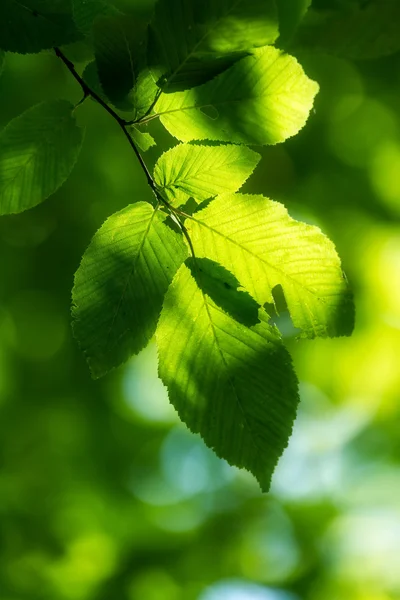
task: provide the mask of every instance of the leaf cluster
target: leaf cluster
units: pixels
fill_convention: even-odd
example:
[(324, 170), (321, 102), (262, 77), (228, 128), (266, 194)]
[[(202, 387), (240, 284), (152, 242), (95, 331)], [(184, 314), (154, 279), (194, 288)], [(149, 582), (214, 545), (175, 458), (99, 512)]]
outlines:
[[(292, 219), (283, 205), (265, 197), (239, 193), (261, 159), (251, 146), (278, 144), (297, 134), (307, 121), (319, 86), (305, 74), (299, 62), (282, 48), (323, 45), (330, 50), (335, 46), (333, 32), (347, 10), (354, 16), (353, 31), (361, 30), (359, 44), (346, 45), (351, 56), (359, 57), (371, 33), (376, 1), (363, 8), (353, 4), (322, 15), (314, 9), (305, 17), (311, 0), (158, 0), (149, 24), (123, 13), (109, 0), (3, 0), (0, 9), (0, 71), (6, 52), (32, 53), (53, 48), (85, 93), (100, 104), (117, 122), (142, 166), (154, 196), (151, 203), (132, 195), (134, 203), (108, 218), (92, 240), (77, 271), (73, 291), (73, 329), (94, 377), (102, 376), (142, 350), (155, 334), (159, 353), (159, 374), (181, 419), (221, 457), (252, 472), (266, 491), (277, 461), (289, 439), (298, 403), (297, 379), (279, 327), (279, 315), (287, 312), (300, 338), (351, 335), (354, 319), (352, 298), (334, 245), (318, 228)], [(83, 131), (77, 124), (74, 105), (59, 99), (35, 106), (8, 124), (0, 134), (0, 214), (18, 213), (37, 205), (56, 191), (71, 173), (82, 145)], [(156, 118), (179, 143), (160, 155), (153, 170), (148, 168), (142, 154), (157, 144), (146, 127)], [(68, 57), (68, 45), (82, 40), (93, 55), (80, 76)], [(391, 0), (384, 0), (384, 14), (399, 19)], [(374, 53), (383, 53), (397, 44), (376, 45)], [(376, 26), (389, 27), (385, 16)]]

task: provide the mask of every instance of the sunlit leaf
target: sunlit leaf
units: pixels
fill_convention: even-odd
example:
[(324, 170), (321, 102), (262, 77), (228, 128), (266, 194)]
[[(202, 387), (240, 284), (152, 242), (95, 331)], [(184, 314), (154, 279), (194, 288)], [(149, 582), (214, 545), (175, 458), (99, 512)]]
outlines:
[(20, 213), (42, 202), (58, 189), (69, 176), (77, 160), (83, 140), (83, 130), (77, 126), (73, 111), (73, 105), (63, 100), (45, 102), (30, 109), (9, 123), (0, 134), (0, 214)]
[(156, 336), (159, 353), (159, 375), (168, 389), (170, 400), (183, 420), (192, 431), (200, 433), (206, 442), (218, 455), (234, 465), (246, 468), (254, 474), (264, 491), (268, 490), (272, 473), (290, 435), (298, 403), (297, 384), (289, 356), (281, 343), (277, 332), (267, 324), (265, 314), (259, 310), (260, 323), (249, 328), (236, 321), (201, 290), (192, 274), (198, 268), (189, 260), (187, 265), (181, 267), (167, 293)]
[(73, 321), (74, 333), (86, 357), (93, 376), (99, 377), (122, 363), (145, 347), (154, 333), (161, 310), (164, 295), (178, 268), (186, 257), (186, 247), (181, 236), (165, 220), (166, 216), (146, 202), (138, 202), (111, 216), (96, 234), (84, 255), (80, 266), (76, 274), (73, 292)]
[(190, 141), (196, 139), (207, 139), (259, 145), (278, 143), (297, 133), (305, 124), (319, 86), (307, 77), (298, 62), (292, 57), (272, 47), (254, 50), (254, 54), (237, 62), (233, 67), (210, 82), (188, 91), (162, 95), (154, 110), (161, 116), (161, 121), (171, 134), (183, 141)]
[(185, 203), (188, 198), (192, 197), (198, 202), (225, 192), (236, 192), (245, 182), (254, 170), (260, 159), (260, 155), (243, 146), (229, 145), (219, 145), (213, 146), (182, 144), (173, 148), (162, 155), (155, 166), (154, 175), (155, 180), (159, 187), (163, 189), (171, 203), (177, 205)]
[(158, 97), (160, 92), (153, 74), (150, 69), (146, 67), (140, 71), (130, 96), (132, 102), (135, 115), (135, 119), (141, 118), (150, 112)]
[(246, 290), (262, 305), (266, 303), (275, 305), (274, 288), (281, 285), (294, 326), (302, 330), (304, 337), (349, 335), (353, 329), (354, 311), (351, 297), (341, 269), (340, 261), (332, 243), (318, 228), (293, 220), (288, 214), (283, 205), (260, 196), (233, 194), (220, 196), (186, 222), (197, 256), (209, 258), (219, 263), (234, 274)]
[(0, 0), (0, 47), (5, 50), (21, 53), (36, 53), (46, 49), (77, 41), (81, 36), (73, 21), (71, 4), (69, 0)]
[(160, 85), (170, 91), (177, 88), (184, 89), (203, 83), (224, 70), (240, 57), (241, 53), (246, 52), (252, 48), (273, 43), (278, 35), (278, 21), (275, 0), (194, 0), (189, 3), (184, 0), (158, 0), (150, 30), (150, 62), (158, 80), (163, 75)]
[(136, 144), (142, 152), (147, 152), (151, 147), (155, 147), (156, 143), (154, 139), (148, 132), (144, 132), (140, 131), (137, 127), (133, 126), (129, 128), (130, 135), (131, 133), (132, 138)]

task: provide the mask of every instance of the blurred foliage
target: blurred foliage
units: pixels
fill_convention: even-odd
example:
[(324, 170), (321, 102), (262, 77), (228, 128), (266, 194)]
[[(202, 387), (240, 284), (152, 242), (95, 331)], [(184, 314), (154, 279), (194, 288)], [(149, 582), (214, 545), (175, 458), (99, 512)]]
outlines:
[[(262, 193), (285, 203), (292, 216), (318, 225), (335, 241), (356, 297), (357, 327), (352, 339), (288, 342), (301, 383), (301, 407), (292, 438), (275, 474), (271, 493), (264, 496), (250, 477), (217, 459), (201, 440), (181, 426), (156, 375), (156, 351), (154, 346), (104, 380), (93, 382), (70, 332), (70, 293), (74, 273), (91, 238), (105, 218), (128, 203), (149, 198), (146, 181), (114, 122), (89, 100), (76, 112), (80, 123), (87, 127), (82, 157), (68, 182), (47, 202), (30, 212), (0, 219), (0, 447), (0, 600), (283, 600), (396, 600), (400, 598), (400, 369), (400, 239), (398, 220), (400, 213), (400, 54), (360, 64), (303, 51), (299, 57), (307, 73), (322, 86), (307, 128), (281, 147), (262, 148), (262, 164), (246, 185), (245, 192)], [(0, 122), (1, 126), (37, 102), (60, 97), (77, 102), (81, 92), (54, 55), (46, 52), (36, 56), (7, 55), (0, 86)], [(173, 142), (154, 125), (149, 130), (167, 149)], [(159, 145), (146, 155), (153, 164), (160, 151)], [(85, 62), (81, 46), (69, 50)], [(146, 12), (148, 2), (131, 2)]]

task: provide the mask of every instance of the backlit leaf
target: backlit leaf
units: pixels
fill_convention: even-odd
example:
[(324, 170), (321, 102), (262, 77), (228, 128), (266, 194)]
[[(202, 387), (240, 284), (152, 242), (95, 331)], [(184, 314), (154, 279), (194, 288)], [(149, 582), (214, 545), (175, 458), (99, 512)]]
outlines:
[(261, 196), (234, 194), (219, 196), (204, 209), (194, 214), (186, 223), (197, 257), (207, 257), (219, 263), (234, 274), (248, 292), (262, 305), (266, 303), (275, 305), (274, 289), (281, 285), (294, 326), (302, 330), (303, 337), (350, 335), (353, 329), (354, 311), (351, 297), (341, 269), (340, 261), (332, 243), (318, 228), (293, 220), (282, 205)]
[(213, 146), (182, 144), (173, 148), (162, 155), (155, 166), (154, 177), (158, 186), (165, 191), (169, 201), (176, 205), (185, 203), (188, 198), (192, 197), (198, 202), (225, 192), (236, 192), (245, 182), (257, 166), (261, 156), (244, 146), (230, 145), (219, 145)]
[(190, 260), (187, 265), (181, 267), (167, 293), (156, 336), (159, 355), (159, 375), (168, 389), (170, 400), (183, 420), (192, 431), (200, 433), (209, 447), (231, 464), (249, 469), (255, 476), (264, 492), (268, 490), (272, 473), (290, 435), (298, 403), (297, 384), (289, 356), (282, 345), (275, 329), (268, 325), (264, 311), (259, 311), (260, 323), (249, 328), (235, 320), (211, 299), (209, 295), (201, 290), (192, 274), (197, 267)]
[(188, 91), (162, 95), (156, 105), (155, 110), (161, 117), (161, 121), (171, 134), (183, 141), (190, 141), (196, 139), (207, 139), (249, 144), (275, 144), (295, 135), (305, 124), (318, 89), (317, 84), (308, 78), (299, 64), (294, 58), (272, 47), (254, 50), (254, 54), (237, 62), (233, 67), (210, 82)]
[(145, 347), (154, 333), (161, 310), (164, 296), (177, 270), (186, 257), (187, 252), (182, 236), (165, 222), (166, 216), (146, 202), (138, 202), (111, 216), (97, 232), (83, 257), (82, 262), (76, 274), (73, 292), (73, 323), (74, 333), (86, 357), (93, 376), (99, 377), (121, 364)]

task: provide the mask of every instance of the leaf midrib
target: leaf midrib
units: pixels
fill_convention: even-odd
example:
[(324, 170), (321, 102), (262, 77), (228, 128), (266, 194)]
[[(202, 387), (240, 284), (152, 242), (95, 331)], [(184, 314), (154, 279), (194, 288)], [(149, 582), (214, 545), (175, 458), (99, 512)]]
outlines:
[[(227, 364), (223, 351), (220, 347), (214, 324), (210, 312), (210, 308), (208, 302), (207, 297), (203, 290), (198, 286), (197, 286), (201, 293), (203, 298), (204, 307), (205, 307), (210, 324), (212, 332), (217, 348), (226, 371), (228, 375), (229, 383), (244, 420), (247, 426), (254, 444), (255, 449), (258, 453), (262, 454), (262, 448), (259, 447), (257, 440), (257, 436), (254, 432), (248, 420), (247, 416), (240, 399), (233, 381), (230, 375), (230, 371)], [(222, 310), (218, 309), (222, 313), (225, 315)]]
[(324, 298), (321, 298), (306, 286), (304, 286), (299, 282), (291, 275), (286, 273), (260, 256), (238, 242), (220, 232), (207, 224), (203, 221), (201, 221), (193, 217), (188, 215), (188, 217), (199, 225), (203, 226), (221, 237), (228, 242), (238, 247), (242, 250), (266, 265), (268, 267), (274, 270), (285, 278), (291, 280), (294, 284), (302, 289), (307, 292), (319, 301), (324, 302)]
[[(135, 257), (131, 268), (127, 276), (125, 285), (122, 291), (120, 299), (116, 308), (109, 327), (107, 334), (107, 339), (106, 346), (110, 340), (111, 333), (113, 329), (115, 321), (118, 315), (128, 287), (133, 274), (142, 251), (143, 247), (148, 235), (154, 219), (158, 209), (158, 204), (157, 207), (153, 209), (153, 211), (149, 219), (149, 222), (143, 234), (143, 237), (141, 241)], [(152, 208), (150, 204), (148, 205)]]
[[(8, 189), (10, 185), (13, 185), (20, 175), (21, 171), (25, 170), (30, 163), (36, 158), (38, 154), (42, 149), (44, 145), (48, 143), (51, 138), (49, 134), (49, 136), (43, 136), (40, 143), (35, 147), (35, 151), (30, 154), (26, 162), (22, 165), (20, 167), (13, 178), (9, 179), (5, 186), (2, 188), (0, 188), (0, 196), (2, 196)], [(66, 120), (70, 120), (69, 119), (71, 115), (66, 115), (59, 120), (59, 125), (51, 130), (51, 135), (60, 130), (64, 125)], [(0, 183), (1, 186), (1, 180)]]

